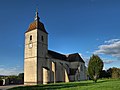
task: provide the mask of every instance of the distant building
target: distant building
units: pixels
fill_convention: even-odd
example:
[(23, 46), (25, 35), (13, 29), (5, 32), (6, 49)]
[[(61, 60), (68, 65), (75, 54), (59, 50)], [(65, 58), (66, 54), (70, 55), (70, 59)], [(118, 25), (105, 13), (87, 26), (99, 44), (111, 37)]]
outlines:
[(3, 81), (3, 85), (9, 85), (9, 79), (7, 77), (6, 79), (2, 79)]
[(40, 22), (38, 14), (38, 12), (36, 12), (35, 21), (30, 24), (28, 29), (25, 33), (25, 47), (24, 64), (24, 84), (28, 85), (43, 84), (59, 82), (65, 82), (76, 81), (85, 80), (86, 78), (86, 72), (85, 63), (79, 54), (77, 53), (66, 55), (61, 54), (54, 51), (48, 50), (48, 34), (42, 22)]

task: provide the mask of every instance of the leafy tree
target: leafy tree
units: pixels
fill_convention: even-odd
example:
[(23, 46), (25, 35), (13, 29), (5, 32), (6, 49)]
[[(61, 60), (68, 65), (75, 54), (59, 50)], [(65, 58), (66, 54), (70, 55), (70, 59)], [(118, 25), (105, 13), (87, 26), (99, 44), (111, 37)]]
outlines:
[(109, 78), (108, 75), (107, 71), (103, 70), (100, 72), (99, 78)]
[(100, 58), (99, 56), (95, 55), (94, 55), (91, 57), (90, 58), (88, 65), (88, 72), (91, 79), (95, 82), (97, 82), (97, 80), (99, 77), (101, 70), (102, 72), (103, 66), (103, 62)]
[(108, 78), (110, 78), (112, 77), (112, 68), (110, 68), (107, 70)]
[(120, 69), (118, 68), (113, 67), (112, 70), (112, 78), (120, 78)]
[(19, 73), (18, 78), (21, 82), (22, 83), (24, 83), (24, 73)]
[(25, 80), (24, 79), (24, 73), (19, 73), (18, 78)]

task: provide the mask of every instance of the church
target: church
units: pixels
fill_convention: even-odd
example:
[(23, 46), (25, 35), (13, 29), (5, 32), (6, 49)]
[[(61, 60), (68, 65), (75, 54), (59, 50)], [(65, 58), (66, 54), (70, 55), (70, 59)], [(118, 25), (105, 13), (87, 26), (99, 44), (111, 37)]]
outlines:
[(77, 81), (86, 80), (86, 69), (84, 60), (81, 57), (78, 53), (74, 53), (66, 55), (67, 54), (61, 54), (57, 52), (50, 50), (48, 50), (48, 34), (45, 28), (43, 23), (40, 20), (39, 15), (38, 17), (38, 12), (36, 12), (35, 18), (33, 22), (29, 25), (28, 29), (25, 33), (25, 40), (24, 57), (24, 84), (27, 85), (45, 84), (49, 83), (64, 82), (70, 82)]

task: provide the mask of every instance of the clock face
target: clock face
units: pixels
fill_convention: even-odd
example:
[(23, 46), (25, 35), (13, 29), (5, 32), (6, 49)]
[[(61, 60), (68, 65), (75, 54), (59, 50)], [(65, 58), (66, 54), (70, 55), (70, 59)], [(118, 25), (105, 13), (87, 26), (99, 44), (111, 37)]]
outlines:
[(33, 46), (31, 42), (29, 45), (29, 48), (32, 48)]

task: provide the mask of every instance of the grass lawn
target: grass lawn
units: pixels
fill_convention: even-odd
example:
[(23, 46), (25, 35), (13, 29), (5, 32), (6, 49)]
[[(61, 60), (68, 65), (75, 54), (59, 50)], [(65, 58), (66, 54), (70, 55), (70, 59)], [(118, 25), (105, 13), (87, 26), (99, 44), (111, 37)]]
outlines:
[(104, 79), (102, 80), (98, 80), (98, 82), (96, 83), (92, 83), (94, 82), (89, 80), (89, 81), (72, 82), (68, 83), (60, 83), (52, 84), (42, 85), (28, 86), (16, 87), (8, 90), (56, 90), (54, 89), (59, 90), (120, 90), (120, 79), (114, 80), (116, 79)]

